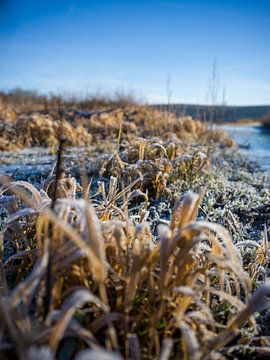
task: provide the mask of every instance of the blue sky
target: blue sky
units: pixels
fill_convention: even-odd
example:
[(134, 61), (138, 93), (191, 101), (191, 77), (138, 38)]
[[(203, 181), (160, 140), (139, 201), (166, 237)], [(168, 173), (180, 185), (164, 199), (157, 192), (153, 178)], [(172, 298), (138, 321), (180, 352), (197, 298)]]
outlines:
[(226, 102), (230, 104), (270, 104), (270, 0), (208, 0), (202, 1), (104, 0), (0, 0), (0, 89), (10, 89), (18, 86), (27, 89), (35, 89), (41, 92), (71, 93), (82, 94), (100, 92), (131, 91), (151, 102), (166, 102), (168, 97), (166, 87), (168, 77), (172, 102), (203, 103), (209, 102), (209, 81), (213, 62), (216, 58), (219, 88), (218, 100), (222, 102), (222, 94), (224, 88)]

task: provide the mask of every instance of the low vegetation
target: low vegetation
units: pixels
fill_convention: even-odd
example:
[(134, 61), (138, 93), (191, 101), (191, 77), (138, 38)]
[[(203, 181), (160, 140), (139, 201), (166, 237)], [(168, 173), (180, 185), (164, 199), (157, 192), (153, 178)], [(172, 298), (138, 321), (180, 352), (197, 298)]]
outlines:
[[(268, 228), (262, 215), (270, 204), (270, 195), (265, 186), (265, 179), (254, 177), (255, 172), (232, 150), (225, 150), (234, 144), (226, 134), (186, 117), (180, 118), (142, 106), (131, 104), (122, 107), (84, 112), (69, 108), (59, 115), (51, 113), (20, 114), (12, 121), (6, 121), (2, 136), (9, 143), (15, 138), (15, 148), (40, 145), (55, 148), (60, 138), (57, 162), (48, 177), (37, 187), (26, 181), (19, 181), (2, 175), (0, 193), (5, 213), (1, 233), (0, 271), (1, 283), (0, 312), (1, 316), (0, 359), (7, 359), (169, 359), (212, 359), (269, 357), (269, 330), (265, 321), (269, 307), (270, 284), (267, 279), (269, 270)], [(89, 146), (80, 165), (80, 176), (73, 177), (65, 166), (63, 155), (66, 145)], [(95, 151), (95, 158), (87, 156)], [(21, 131), (16, 131), (22, 123)]]
[[(92, 143), (99, 144), (100, 141), (113, 141), (120, 135), (122, 140), (134, 141), (139, 137), (152, 138), (156, 136), (166, 140), (173, 136), (187, 143), (198, 141), (202, 143), (212, 141), (225, 146), (232, 146), (232, 141), (225, 133), (213, 128), (210, 131), (207, 125), (186, 116), (178, 117), (171, 113), (160, 111), (146, 105), (138, 104), (131, 96), (118, 94), (111, 99), (100, 97), (93, 97), (84, 101), (69, 100), (43, 97), (34, 93), (22, 92), (18, 91), (7, 95), (0, 94), (0, 132), (0, 150), (13, 150), (37, 146), (49, 147), (55, 150), (57, 145), (60, 133), (65, 137), (67, 146), (86, 146)], [(59, 114), (59, 104), (64, 106)], [(47, 107), (42, 106), (46, 99)]]

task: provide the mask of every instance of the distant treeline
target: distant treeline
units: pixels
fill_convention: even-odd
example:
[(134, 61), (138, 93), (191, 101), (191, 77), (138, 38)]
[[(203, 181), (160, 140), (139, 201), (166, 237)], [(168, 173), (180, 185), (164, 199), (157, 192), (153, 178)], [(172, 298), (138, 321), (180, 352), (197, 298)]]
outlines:
[(228, 106), (222, 105), (216, 106), (200, 105), (178, 104), (171, 104), (169, 105), (153, 105), (157, 108), (163, 110), (168, 110), (174, 113), (179, 116), (184, 115), (191, 116), (195, 119), (204, 121), (225, 122), (233, 122), (246, 119), (255, 120), (262, 119), (270, 115), (270, 106)]
[(21, 88), (17, 88), (9, 91), (0, 91), (0, 107), (10, 107), (15, 111), (19, 113), (24, 113), (36, 111), (45, 111), (56, 110), (62, 107), (70, 109), (74, 108), (82, 110), (91, 110), (111, 107), (112, 108), (120, 107), (133, 104), (136, 104), (140, 101), (136, 99), (135, 94), (118, 91), (112, 94), (98, 94), (86, 95), (83, 97), (78, 97), (75, 95), (54, 95), (56, 94), (43, 95), (36, 91), (19, 89)]

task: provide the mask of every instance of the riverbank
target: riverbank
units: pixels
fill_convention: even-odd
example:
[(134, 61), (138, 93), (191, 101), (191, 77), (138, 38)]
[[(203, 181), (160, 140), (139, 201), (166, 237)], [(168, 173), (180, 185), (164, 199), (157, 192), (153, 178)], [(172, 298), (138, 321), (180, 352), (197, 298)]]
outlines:
[[(200, 359), (210, 356), (242, 357), (267, 356), (269, 310), (254, 318), (252, 313), (263, 308), (258, 300), (252, 308), (249, 302), (256, 290), (266, 291), (265, 279), (270, 276), (267, 235), (270, 198), (268, 175), (235, 148), (226, 148), (217, 141), (183, 141), (175, 136), (165, 139), (155, 136), (145, 139), (140, 137), (106, 142), (91, 145), (84, 149), (65, 147), (63, 153), (63, 172), (57, 184), (57, 199), (54, 199), (55, 172), (54, 168), (56, 156), (48, 150), (30, 149), (19, 152), (1, 152), (0, 171), (9, 177), (5, 182), (22, 180), (2, 194), (2, 219), (7, 225), (2, 229), (4, 248), (1, 270), (7, 285), (4, 291), (4, 310), (15, 324), (23, 320), (17, 309), (24, 307), (24, 316), (33, 328), (42, 329), (37, 337), (26, 335), (32, 340), (25, 351), (47, 351), (53, 360), (56, 350), (58, 359), (72, 359), (82, 348), (113, 349), (124, 358), (131, 347), (129, 338), (135, 339), (138, 353), (144, 359), (160, 357), (166, 343), (171, 344), (167, 350), (173, 358), (184, 355)], [(50, 237), (53, 248), (51, 288), (46, 285), (48, 266), (48, 242)], [(47, 291), (52, 295), (49, 314), (51, 321), (43, 322)], [(9, 346), (7, 352), (17, 351), (18, 344), (8, 332), (5, 341)], [(55, 334), (72, 308), (74, 315), (59, 336)], [(194, 349), (186, 347), (191, 336), (197, 345)], [(21, 343), (26, 341), (18, 328)], [(54, 212), (49, 211), (54, 200)], [(11, 216), (7, 224), (6, 215)]]
[(212, 141), (224, 146), (233, 146), (230, 138), (223, 132), (216, 130), (209, 131), (207, 124), (194, 120), (190, 117), (185, 116), (177, 117), (171, 113), (159, 111), (148, 106), (127, 105), (122, 107), (98, 109), (90, 111), (83, 111), (72, 108), (66, 108), (61, 111), (61, 116), (55, 111), (49, 111), (26, 113), (21, 113), (11, 120), (5, 117), (0, 123), (0, 150), (5, 151), (17, 151), (25, 148), (34, 147), (44, 147), (56, 151), (58, 142), (60, 137), (65, 140), (65, 145), (75, 147), (87, 147), (91, 145), (99, 146), (102, 150), (110, 141), (114, 143), (119, 136), (121, 140), (126, 140), (131, 142), (138, 137), (151, 138), (156, 136), (168, 141), (173, 135), (185, 143), (196, 142), (208, 142)]
[(221, 126), (248, 126), (260, 126), (262, 125), (261, 121), (256, 120), (252, 119), (244, 119), (234, 122), (222, 122)]
[(251, 161), (257, 162), (262, 169), (270, 172), (270, 159), (269, 155), (270, 149), (270, 132), (265, 130), (261, 125), (255, 125), (257, 124), (249, 125), (238, 125), (225, 125), (220, 128), (226, 131), (231, 137), (234, 141), (241, 149), (241, 153), (245, 156), (249, 157)]

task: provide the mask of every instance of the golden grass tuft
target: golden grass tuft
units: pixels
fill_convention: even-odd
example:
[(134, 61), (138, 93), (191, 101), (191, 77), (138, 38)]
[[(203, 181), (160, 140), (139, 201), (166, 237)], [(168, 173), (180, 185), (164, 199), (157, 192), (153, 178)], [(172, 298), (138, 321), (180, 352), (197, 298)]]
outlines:
[(214, 142), (224, 146), (232, 146), (233, 144), (227, 134), (221, 131), (211, 129), (205, 124), (199, 121), (194, 120), (190, 117), (178, 117), (171, 113), (165, 113), (148, 106), (126, 105), (122, 107), (97, 110), (88, 113), (79, 111), (66, 109), (64, 112), (65, 121), (59, 122), (59, 113), (45, 111), (41, 113), (24, 114), (18, 115), (10, 110), (0, 111), (0, 116), (4, 117), (0, 127), (0, 137), (1, 141), (0, 150), (14, 150), (29, 147), (38, 146), (47, 147), (55, 149), (57, 145), (60, 132), (66, 138), (68, 146), (84, 146), (102, 141), (114, 141), (118, 136), (118, 142), (120, 145), (120, 138), (132, 142), (139, 137), (149, 138), (160, 137), (165, 140), (169, 140), (173, 137), (177, 138), (185, 143), (204, 142)]
[[(10, 215), (0, 235), (3, 248), (0, 265), (1, 283), (0, 313), (2, 319), (0, 349), (1, 358), (28, 359), (40, 357), (66, 359), (169, 359), (173, 358), (196, 359), (221, 358), (231, 346), (253, 346), (253, 337), (259, 332), (253, 313), (269, 308), (269, 282), (264, 283), (252, 296), (253, 279), (243, 266), (240, 250), (233, 243), (227, 231), (221, 225), (196, 220), (204, 192), (197, 194), (190, 191), (176, 201), (169, 225), (159, 225), (157, 243), (150, 225), (141, 216), (136, 223), (130, 216), (129, 200), (134, 199), (134, 182), (128, 184), (121, 190), (115, 177), (111, 177), (108, 192), (101, 182), (99, 192), (102, 199), (92, 198), (84, 192), (84, 199), (76, 198), (76, 181), (63, 179), (60, 185), (61, 193), (51, 210), (50, 181), (46, 182), (40, 191), (27, 182), (9, 182), (3, 177), (1, 193), (12, 192), (17, 198), (17, 208), (10, 208)], [(51, 289), (52, 297), (48, 313), (43, 321), (46, 292), (46, 275), (50, 248), (52, 279)], [(153, 149), (163, 152), (173, 161), (178, 158), (173, 153), (172, 144), (167, 147), (154, 146), (147, 150), (142, 143), (138, 150), (140, 161), (150, 155)], [(262, 252), (265, 258), (268, 247), (268, 241), (265, 237)], [(260, 338), (262, 346), (268, 346), (267, 338)], [(13, 249), (13, 254), (7, 254), (7, 247)], [(193, 161), (201, 163), (201, 155)], [(71, 182), (75, 188), (71, 192)]]
[(60, 134), (66, 139), (66, 144), (70, 146), (85, 146), (91, 144), (92, 140), (92, 137), (83, 127), (79, 126), (75, 128), (65, 120), (61, 122), (53, 119), (52, 117), (38, 114), (36, 114), (29, 116), (25, 116), (12, 123), (6, 123), (2, 124), (2, 128), (0, 130), (1, 141), (0, 150), (11, 150), (29, 147), (48, 147), (54, 149), (57, 147)]

